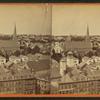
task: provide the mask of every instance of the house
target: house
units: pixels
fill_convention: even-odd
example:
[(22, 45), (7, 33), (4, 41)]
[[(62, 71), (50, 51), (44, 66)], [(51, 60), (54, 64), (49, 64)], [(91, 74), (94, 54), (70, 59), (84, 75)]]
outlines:
[(63, 51), (63, 49), (58, 42), (56, 42), (54, 47), (53, 48), (56, 54), (57, 53), (62, 53)]
[(51, 88), (50, 91), (51, 89), (51, 94), (57, 94), (58, 92), (58, 91), (59, 82), (61, 82), (61, 78), (60, 69), (59, 67), (54, 67), (49, 70), (51, 70), (50, 73), (51, 71), (50, 76), (51, 84)]
[(86, 56), (85, 55), (82, 59), (82, 63), (83, 62), (89, 65), (90, 64), (94, 63), (95, 60), (94, 57), (90, 58)]
[(66, 71), (66, 65), (67, 67), (66, 62), (66, 58), (62, 58), (60, 61), (59, 65), (60, 67), (60, 75), (63, 76), (64, 74), (65, 69)]
[(89, 65), (94, 63), (94, 60), (91, 58), (90, 58), (85, 62)]
[(67, 82), (65, 83), (73, 82), (72, 78), (68, 75), (70, 74), (68, 74), (64, 75), (61, 79), (61, 82)]
[(3, 64), (7, 63), (6, 62), (6, 58), (1, 56), (0, 57), (0, 65)]
[(73, 52), (70, 51), (67, 53), (66, 64), (69, 68), (70, 67), (74, 67), (74, 66), (79, 64), (79, 59), (78, 59), (73, 56)]
[(52, 59), (51, 60), (51, 68), (57, 67), (61, 66), (60, 65), (56, 60)]
[(87, 62), (89, 59), (89, 57), (85, 56), (82, 58), (82, 62)]
[(100, 57), (96, 56), (92, 56), (92, 59), (96, 62), (100, 62)]
[(9, 59), (9, 61), (15, 63), (15, 64), (21, 62), (21, 59), (18, 57), (14, 56), (10, 56)]
[(27, 55), (29, 61), (34, 61), (36, 59), (34, 55), (30, 54)]
[(18, 56), (20, 57), (21, 61), (26, 62), (28, 62), (28, 57), (23, 55)]
[(32, 70), (33, 69), (35, 73), (36, 78), (37, 77), (41, 77), (45, 79), (49, 79), (50, 77), (50, 60), (46, 59), (40, 59), (42, 60), (29, 61), (27, 63), (28, 67)]

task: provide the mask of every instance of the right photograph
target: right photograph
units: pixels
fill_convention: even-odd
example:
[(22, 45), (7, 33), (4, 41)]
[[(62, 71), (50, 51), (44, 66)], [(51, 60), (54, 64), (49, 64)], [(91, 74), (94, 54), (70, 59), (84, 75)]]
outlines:
[(100, 6), (98, 5), (89, 5), (81, 4), (83, 5), (75, 4), (65, 4), (59, 5), (53, 4), (52, 7), (52, 40), (51, 59), (51, 73), (50, 77), (51, 83), (51, 94), (100, 94), (100, 34), (100, 27), (99, 29), (100, 23)]

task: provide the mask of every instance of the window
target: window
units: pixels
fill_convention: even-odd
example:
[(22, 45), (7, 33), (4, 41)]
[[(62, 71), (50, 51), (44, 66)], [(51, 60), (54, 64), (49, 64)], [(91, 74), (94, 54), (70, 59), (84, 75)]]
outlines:
[(62, 89), (64, 89), (64, 85), (62, 85)]

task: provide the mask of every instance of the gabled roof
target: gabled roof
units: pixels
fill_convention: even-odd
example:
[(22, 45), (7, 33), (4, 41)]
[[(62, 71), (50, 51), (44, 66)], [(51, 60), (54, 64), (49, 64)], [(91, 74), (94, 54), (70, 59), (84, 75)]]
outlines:
[(27, 62), (27, 64), (29, 67), (30, 68), (34, 69), (34, 71), (39, 71), (46, 70), (50, 69), (50, 60), (42, 59), (44, 60), (32, 61)]
[(78, 64), (78, 67), (82, 69), (83, 68), (87, 65), (86, 62), (82, 62)]
[(51, 67), (50, 78), (52, 79), (61, 78), (60, 72), (60, 68), (58, 67), (53, 67), (52, 69)]
[(73, 82), (72, 78), (67, 74), (66, 75), (62, 77), (62, 82), (64, 82), (68, 83)]
[(30, 74), (31, 74), (30, 71), (31, 70), (24, 69), (22, 70), (17, 71), (17, 73), (15, 73), (15, 76), (26, 76)]
[(94, 77), (99, 76), (100, 78), (100, 70), (97, 70), (93, 71), (93, 76), (96, 76)]
[(42, 73), (39, 72), (35, 73), (35, 77), (38, 78), (42, 79), (46, 79), (46, 80), (50, 79), (50, 73), (51, 75), (50, 71), (46, 70), (48, 71), (46, 71)]
[(52, 69), (54, 67), (59, 67), (59, 64), (56, 60), (52, 59), (51, 61), (52, 65), (51, 64)]

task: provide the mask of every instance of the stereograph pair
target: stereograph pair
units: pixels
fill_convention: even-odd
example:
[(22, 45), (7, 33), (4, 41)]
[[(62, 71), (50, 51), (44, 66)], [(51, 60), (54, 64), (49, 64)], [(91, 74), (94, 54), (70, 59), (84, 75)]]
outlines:
[(100, 10), (99, 12), (100, 7), (99, 5), (91, 4), (62, 4), (48, 4), (42, 3), (40, 4), (20, 4), (22, 5), (14, 4), (1, 4), (0, 7), (0, 94), (50, 94), (67, 94), (65, 95), (72, 94), (99, 94), (100, 90), (99, 85), (100, 87), (100, 38), (99, 34), (100, 30), (99, 31), (100, 21)]

